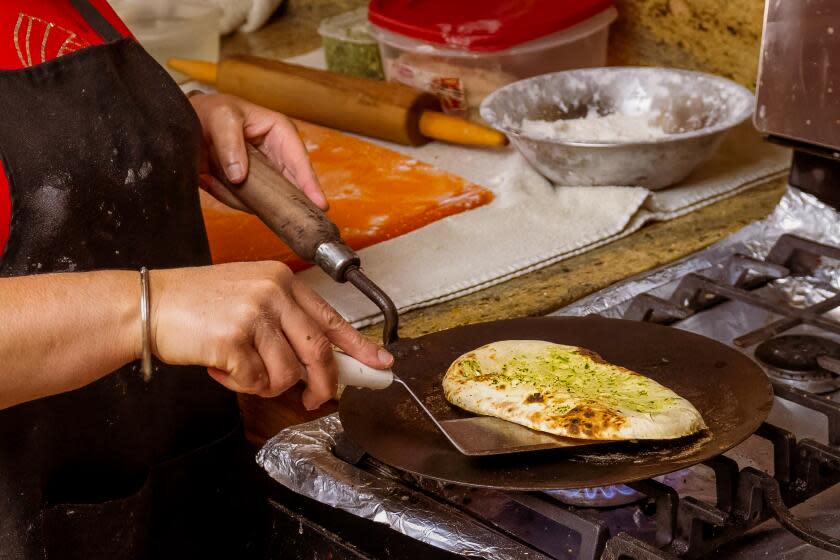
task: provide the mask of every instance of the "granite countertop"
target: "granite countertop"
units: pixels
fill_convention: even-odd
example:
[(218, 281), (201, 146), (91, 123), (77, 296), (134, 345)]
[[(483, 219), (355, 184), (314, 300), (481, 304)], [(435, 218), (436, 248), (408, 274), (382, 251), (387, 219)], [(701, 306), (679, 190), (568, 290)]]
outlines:
[[(401, 315), (401, 336), (411, 337), (464, 324), (519, 316), (540, 315), (557, 309), (617, 281), (673, 261), (704, 248), (748, 224), (768, 215), (784, 192), (786, 181), (779, 178), (675, 220), (648, 225), (630, 236), (578, 256), (456, 300)], [(763, 11), (762, 0), (643, 0), (617, 0), (620, 17), (611, 30), (610, 64), (671, 66), (717, 73), (754, 88)], [(302, 54), (321, 46), (316, 27), (322, 18), (366, 4), (365, 0), (290, 0), (268, 26), (252, 34), (237, 34), (223, 40), (223, 55), (248, 54), (281, 59)], [(299, 403), (299, 390), (293, 390), (272, 400), (243, 397), (241, 402), (250, 436), (257, 442), (292, 424), (301, 422), (336, 410), (332, 404), (315, 413), (306, 412)], [(382, 329), (378, 325), (364, 330), (369, 337), (378, 338)]]

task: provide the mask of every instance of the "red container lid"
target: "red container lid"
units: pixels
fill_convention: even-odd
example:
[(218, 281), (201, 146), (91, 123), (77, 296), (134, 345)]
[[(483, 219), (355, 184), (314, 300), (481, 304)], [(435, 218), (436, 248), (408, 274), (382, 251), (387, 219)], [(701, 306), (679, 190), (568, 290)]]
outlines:
[(385, 29), (417, 40), (463, 50), (482, 52), (500, 51), (566, 29), (607, 9), (613, 5), (613, 0), (371, 0), (369, 6), (369, 20), (374, 24)]

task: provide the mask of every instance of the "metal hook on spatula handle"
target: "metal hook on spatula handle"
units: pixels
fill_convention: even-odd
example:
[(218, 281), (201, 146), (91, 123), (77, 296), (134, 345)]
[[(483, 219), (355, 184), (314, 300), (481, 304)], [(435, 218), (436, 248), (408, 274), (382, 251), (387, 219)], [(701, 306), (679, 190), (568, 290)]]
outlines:
[(316, 264), (337, 282), (349, 281), (376, 305), (382, 312), (385, 318), (383, 341), (386, 346), (397, 339), (398, 319), (397, 310), (389, 296), (361, 272), (359, 256), (345, 244), (336, 225), (302, 192), (275, 169), (267, 157), (250, 144), (246, 144), (249, 157), (248, 175), (241, 184), (233, 184), (225, 179), (225, 174), (216, 167), (215, 174), (240, 201), (251, 210), (303, 260)]

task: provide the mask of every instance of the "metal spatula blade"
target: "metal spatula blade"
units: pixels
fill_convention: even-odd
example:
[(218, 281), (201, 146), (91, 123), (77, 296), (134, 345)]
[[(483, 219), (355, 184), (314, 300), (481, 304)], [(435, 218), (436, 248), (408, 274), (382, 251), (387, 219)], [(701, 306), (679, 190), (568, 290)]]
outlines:
[(567, 438), (533, 430), (515, 423), (494, 417), (478, 416), (469, 418), (439, 421), (438, 425), (450, 441), (462, 454), (470, 456), (484, 456), (525, 452), (552, 449), (589, 446), (606, 443), (602, 441)]
[(371, 368), (343, 353), (336, 352), (335, 357), (339, 372), (339, 384), (374, 389), (383, 389), (394, 383), (401, 385), (413, 399), (417, 405), (456, 449), (464, 455), (473, 456), (486, 456), (552, 449), (588, 446), (607, 443), (603, 441), (567, 438), (533, 430), (515, 423), (493, 417), (481, 416), (460, 419), (440, 420), (432, 413), (410, 386), (391, 372)]

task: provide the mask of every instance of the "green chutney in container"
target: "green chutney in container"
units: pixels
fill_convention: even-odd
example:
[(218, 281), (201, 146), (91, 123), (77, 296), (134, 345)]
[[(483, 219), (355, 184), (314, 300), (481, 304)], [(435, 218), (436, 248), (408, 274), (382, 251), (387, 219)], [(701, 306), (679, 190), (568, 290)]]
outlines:
[(323, 20), (319, 28), (328, 70), (338, 73), (379, 80), (384, 80), (384, 76), (378, 42), (368, 33), (367, 8), (363, 7), (359, 9)]

